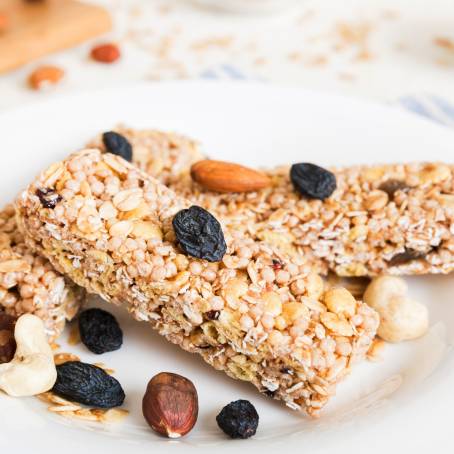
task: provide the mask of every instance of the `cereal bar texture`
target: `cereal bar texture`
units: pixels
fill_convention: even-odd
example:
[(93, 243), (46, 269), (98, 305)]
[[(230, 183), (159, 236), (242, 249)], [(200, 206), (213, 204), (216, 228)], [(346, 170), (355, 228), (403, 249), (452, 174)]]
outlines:
[(75, 316), (84, 297), (85, 292), (58, 273), (54, 269), (48, 261), (34, 253), (25, 244), (23, 236), (18, 230), (15, 218), (15, 211), (13, 205), (9, 205), (0, 212), (0, 310), (14, 316), (19, 316), (25, 313), (32, 313), (43, 319), (48, 337), (53, 340), (62, 332), (66, 320), (70, 320)]
[[(284, 401), (293, 409), (304, 409), (311, 415), (316, 414), (334, 393), (336, 383), (349, 371), (352, 364), (364, 357), (376, 333), (379, 317), (370, 307), (354, 299), (346, 289), (324, 289), (323, 281), (300, 256), (288, 257), (265, 242), (259, 242), (237, 231), (224, 227), (227, 252), (222, 261), (213, 263), (186, 256), (178, 247), (172, 225), (173, 215), (192, 204), (117, 156), (91, 149), (73, 154), (65, 161), (53, 165), (23, 192), (17, 202), (18, 219), (32, 247), (78, 284), (112, 302), (125, 305), (136, 319), (147, 321), (164, 336), (187, 351), (199, 353), (209, 364), (235, 378), (253, 383), (259, 390)], [(41, 191), (54, 194), (58, 201), (53, 209), (44, 207), (37, 195)]]
[[(325, 201), (305, 199), (294, 190), (289, 178), (289, 167), (282, 167), (267, 171), (272, 180), (272, 187), (257, 192), (220, 194), (206, 190), (190, 179), (189, 166), (198, 154), (188, 153), (189, 148), (179, 147), (179, 162), (188, 165), (179, 167), (178, 176), (163, 181), (179, 195), (215, 214), (229, 228), (275, 245), (288, 254), (300, 254), (312, 263), (313, 269), (325, 273), (330, 270), (341, 276), (373, 276), (382, 274), (411, 275), (438, 273), (446, 274), (454, 270), (454, 166), (440, 163), (422, 163), (351, 167), (334, 170), (338, 189)], [(118, 129), (133, 144), (133, 162), (147, 172), (152, 169), (156, 155), (160, 167), (171, 168), (171, 162), (162, 163), (166, 156), (156, 151), (149, 137), (160, 136), (156, 131), (137, 131), (130, 129)]]

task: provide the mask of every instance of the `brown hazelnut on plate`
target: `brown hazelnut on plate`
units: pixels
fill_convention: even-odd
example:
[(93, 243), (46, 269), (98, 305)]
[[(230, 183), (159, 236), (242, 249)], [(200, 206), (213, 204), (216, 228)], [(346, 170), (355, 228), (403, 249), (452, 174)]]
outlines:
[(153, 430), (169, 438), (178, 438), (190, 432), (196, 423), (198, 414), (198, 396), (194, 385), (191, 381), (184, 377), (174, 373), (162, 372), (153, 377), (148, 384), (146, 392), (143, 398), (143, 413), (146, 420)]

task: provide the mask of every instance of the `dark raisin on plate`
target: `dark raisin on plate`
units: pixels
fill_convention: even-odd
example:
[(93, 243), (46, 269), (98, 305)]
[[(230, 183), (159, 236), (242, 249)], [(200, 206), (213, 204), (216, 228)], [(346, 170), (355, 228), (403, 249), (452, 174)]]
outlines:
[(16, 351), (16, 344), (14, 336), (14, 329), (17, 318), (2, 312), (0, 312), (0, 363), (6, 363), (10, 362), (13, 358)]
[(43, 207), (46, 208), (54, 209), (58, 202), (59, 203), (62, 199), (62, 198), (59, 194), (58, 195), (54, 189), (46, 188), (42, 188), (44, 189), (37, 189), (36, 194), (38, 197)]
[(291, 166), (290, 179), (295, 189), (304, 196), (314, 199), (324, 200), (330, 197), (337, 187), (336, 178), (334, 174), (328, 170), (311, 163), (298, 163)]
[(188, 209), (184, 209), (178, 212), (174, 217), (172, 223), (178, 243), (182, 250), (187, 254), (193, 257), (204, 259), (211, 262), (220, 262), (226, 252), (226, 245), (223, 232), (220, 224), (214, 216), (204, 209), (198, 206), (192, 206)]
[(229, 436), (234, 439), (238, 438), (245, 439), (255, 435), (259, 421), (259, 416), (254, 406), (248, 400), (237, 400), (226, 405), (217, 416), (216, 419), (219, 427)]
[(57, 366), (57, 379), (52, 391), (56, 394), (62, 397), (82, 404), (99, 408), (111, 408), (121, 406), (125, 398), (125, 394), (119, 382), (113, 377), (109, 375), (102, 369), (93, 365), (77, 361), (70, 361)]
[(123, 333), (115, 317), (108, 312), (101, 309), (94, 308), (88, 309), (82, 312), (79, 317), (79, 328), (81, 341), (90, 351), (96, 354), (100, 354), (117, 350), (121, 347), (123, 340)]
[(108, 131), (103, 134), (102, 139), (107, 152), (114, 154), (121, 157), (127, 161), (132, 163), (132, 157), (133, 153), (131, 144), (125, 137), (120, 134), (113, 131)]

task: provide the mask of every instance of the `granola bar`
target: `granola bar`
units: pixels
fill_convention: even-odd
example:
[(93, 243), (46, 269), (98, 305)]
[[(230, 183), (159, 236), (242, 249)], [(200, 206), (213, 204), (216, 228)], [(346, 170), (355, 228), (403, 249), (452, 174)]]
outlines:
[(15, 219), (15, 211), (13, 205), (9, 205), (0, 212), (0, 306), (2, 310), (9, 314), (17, 317), (25, 313), (32, 313), (43, 319), (48, 336), (53, 341), (62, 331), (66, 320), (71, 320), (77, 312), (85, 293), (82, 289), (74, 285), (54, 270), (50, 263), (45, 259), (32, 252), (25, 244), (23, 236), (19, 231)]
[[(257, 192), (220, 194), (206, 190), (191, 180), (188, 169), (198, 153), (187, 153), (188, 148), (182, 147), (178, 149), (179, 161), (187, 165), (179, 167), (177, 176), (167, 178), (163, 181), (179, 195), (210, 211), (223, 221), (224, 225), (257, 239), (272, 243), (288, 254), (298, 254), (307, 258), (315, 269), (324, 274), (329, 270), (341, 276), (372, 276), (384, 274), (405, 275), (448, 273), (454, 270), (454, 166), (440, 163), (421, 163), (347, 167), (342, 169), (334, 169), (338, 188), (330, 198), (324, 201), (303, 199), (294, 189), (289, 179), (289, 167), (281, 167), (267, 171), (273, 182), (272, 187)], [(161, 164), (167, 157), (156, 151), (150, 138), (163, 133), (119, 129), (134, 147), (133, 159), (135, 164), (146, 171), (153, 168), (156, 155), (161, 168), (171, 168), (171, 163)]]
[[(290, 407), (315, 415), (334, 393), (336, 383), (347, 374), (354, 362), (364, 357), (376, 333), (379, 317), (370, 307), (358, 301), (345, 289), (324, 289), (323, 281), (300, 256), (287, 256), (271, 246), (223, 226), (227, 252), (222, 261), (213, 263), (183, 255), (177, 244), (172, 226), (173, 215), (191, 204), (119, 157), (90, 148), (74, 154), (64, 161), (54, 164), (23, 192), (17, 202), (18, 219), (31, 246), (79, 285), (113, 303), (125, 305), (136, 319), (147, 321), (166, 338), (189, 352), (199, 353), (208, 363), (232, 377), (253, 383), (259, 390), (285, 402)], [(53, 208), (44, 207), (36, 193), (54, 193), (57, 202)]]

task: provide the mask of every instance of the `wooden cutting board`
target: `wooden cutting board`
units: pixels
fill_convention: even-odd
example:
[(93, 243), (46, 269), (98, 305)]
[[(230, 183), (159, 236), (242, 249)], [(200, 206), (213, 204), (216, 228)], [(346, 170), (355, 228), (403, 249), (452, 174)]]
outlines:
[(109, 13), (101, 7), (90, 5), (74, 0), (47, 0), (28, 2), (21, 0), (0, 0), (0, 12), (5, 13), (8, 19), (8, 25), (5, 31), (0, 32), (0, 73), (16, 68), (32, 60), (57, 51), (73, 46), (91, 38), (111, 30), (112, 24)]

